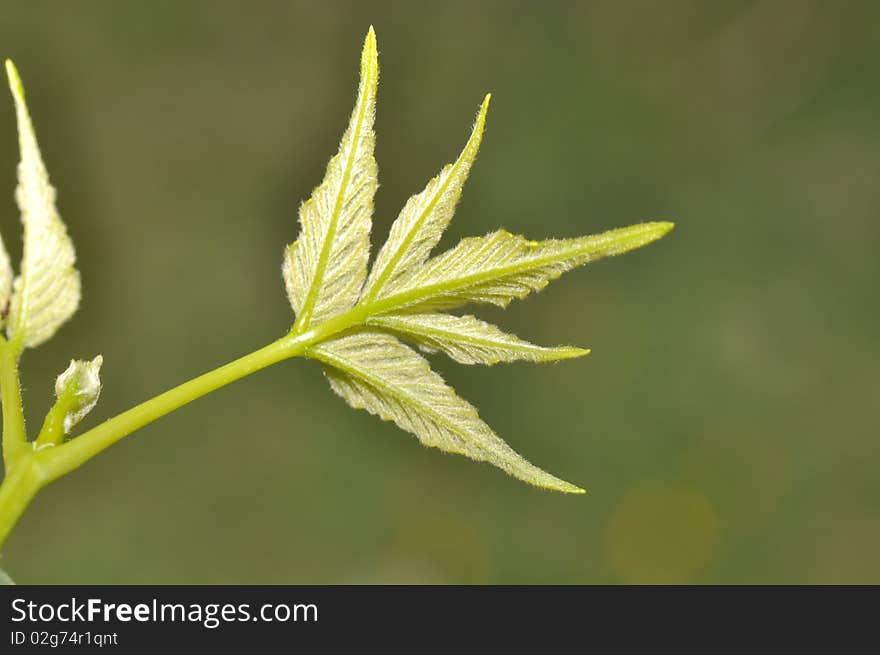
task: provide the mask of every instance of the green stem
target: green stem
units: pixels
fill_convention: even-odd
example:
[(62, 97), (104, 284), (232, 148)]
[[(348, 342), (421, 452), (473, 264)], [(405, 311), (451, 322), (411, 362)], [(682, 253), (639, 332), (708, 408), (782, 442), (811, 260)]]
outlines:
[[(163, 416), (217, 389), (280, 361), (302, 355), (308, 348), (350, 328), (363, 324), (373, 310), (372, 306), (359, 306), (324, 322), (318, 327), (298, 333), (293, 331), (284, 337), (260, 349), (154, 397), (106, 421), (72, 440), (56, 445), (51, 434), (41, 435), (33, 448), (25, 441), (15, 357), (9, 355), (15, 351), (4, 342), (0, 342), (0, 380), (3, 384), (4, 423), (13, 431), (4, 430), (4, 455), (7, 451), (7, 440), (20, 453), (0, 485), (0, 547), (30, 501), (40, 488), (77, 468), (102, 451), (128, 435)], [(51, 431), (52, 420), (46, 419)], [(8, 404), (12, 411), (5, 411)]]
[(306, 344), (301, 340), (285, 337), (245, 356), (193, 379), (146, 401), (106, 421), (100, 425), (59, 446), (41, 449), (36, 456), (47, 477), (47, 481), (52, 481), (74, 470), (99, 453), (119, 440), (161, 417), (217, 389), (275, 363), (302, 353)]
[[(42, 447), (35, 449), (29, 448), (24, 436), (18, 380), (15, 368), (10, 368), (9, 351), (5, 343), (0, 344), (0, 380), (3, 385), (4, 429), (4, 454), (15, 466), (7, 466), (6, 475), (0, 486), (0, 548), (33, 497), (43, 486), (80, 466), (111, 445), (142, 427), (200, 397), (232, 382), (282, 360), (299, 355), (319, 336), (313, 331), (299, 337), (287, 336), (256, 351), (180, 385), (114, 417), (74, 439), (60, 445), (54, 445), (44, 437)], [(8, 458), (8, 452), (18, 452), (15, 458)]]
[(59, 398), (46, 415), (43, 425), (35, 441), (34, 449), (39, 448), (49, 445), (56, 445), (61, 443), (66, 435), (64, 431), (64, 420), (67, 414), (71, 410), (72, 398), (69, 396), (63, 398)]
[(2, 446), (5, 473), (8, 477), (15, 462), (25, 451), (28, 447), (26, 442), (25, 425), (18, 370), (19, 350), (0, 336), (0, 401), (2, 401), (3, 425)]
[(0, 547), (4, 543), (9, 533), (15, 525), (28, 505), (39, 490), (47, 482), (39, 465), (32, 454), (26, 453), (18, 460), (14, 468), (8, 469), (5, 477), (0, 487)]
[[(13, 430), (4, 430), (4, 455), (9, 443), (20, 452), (15, 467), (7, 468), (6, 476), (0, 485), (0, 548), (28, 504), (40, 488), (77, 468), (119, 440), (163, 416), (217, 389), (280, 361), (302, 355), (307, 348), (365, 320), (364, 308), (356, 308), (323, 323), (317, 328), (298, 334), (292, 332), (273, 343), (150, 399), (110, 419), (70, 441), (55, 446), (49, 435), (44, 435), (37, 448), (30, 448), (24, 438), (23, 419), (17, 422), (13, 419), (16, 414), (21, 417), (20, 393), (16, 369), (8, 364), (15, 364), (15, 358), (7, 359), (10, 352), (5, 342), (0, 343), (0, 380), (3, 384), (4, 424)], [(7, 405), (13, 409), (6, 412)]]

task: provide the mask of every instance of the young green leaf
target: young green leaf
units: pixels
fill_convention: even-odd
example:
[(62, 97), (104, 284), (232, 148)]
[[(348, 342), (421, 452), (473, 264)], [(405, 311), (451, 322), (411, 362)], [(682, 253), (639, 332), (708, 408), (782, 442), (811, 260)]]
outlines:
[(391, 228), (389, 236), (378, 255), (366, 284), (363, 299), (367, 302), (390, 295), (396, 289), (406, 285), (406, 281), (420, 269), (439, 240), (452, 218), (463, 187), (480, 146), (491, 96), (487, 94), (480, 108), (469, 139), (457, 160), (443, 169), (439, 175), (431, 180), (423, 191), (409, 199)]
[(369, 238), (374, 195), (377, 188), (377, 168), (373, 153), (375, 140), (373, 131), (378, 73), (377, 51), (375, 35), (371, 27), (363, 46), (359, 92), (349, 125), (341, 140), (338, 154), (331, 159), (323, 181), (300, 210), (301, 234), (286, 250), (283, 271), (288, 296), (297, 318), (294, 329), (303, 332), (311, 325), (348, 310), (356, 302), (365, 278), (369, 256)]
[(92, 361), (72, 360), (66, 370), (57, 377), (55, 385), (56, 405), (60, 410), (60, 414), (63, 418), (63, 428), (64, 434), (69, 434), (74, 426), (82, 420), (97, 404), (101, 390), (100, 369), (103, 362), (102, 356), (98, 355)]
[(572, 347), (541, 347), (522, 340), (515, 336), (504, 332), (495, 326), (468, 315), (460, 317), (441, 313), (378, 316), (369, 320), (369, 325), (385, 329), (397, 334), (419, 346), (422, 350), (430, 353), (442, 351), (456, 361), (465, 364), (491, 364), (521, 360), (539, 362), (560, 360), (587, 355), (589, 350)]
[(481, 237), (466, 238), (450, 250), (432, 259), (393, 295), (377, 303), (377, 310), (385, 312), (402, 308), (422, 312), (428, 309), (453, 308), (469, 302), (490, 303), (504, 307), (515, 298), (523, 298), (533, 291), (540, 291), (551, 281), (572, 268), (609, 256), (617, 255), (645, 245), (663, 236), (674, 226), (670, 223), (656, 222), (635, 225), (585, 237), (534, 241), (500, 230)]
[(96, 405), (101, 391), (100, 369), (104, 359), (99, 355), (91, 361), (73, 360), (65, 371), (57, 377), (55, 385), (56, 401), (47, 414), (36, 441), (37, 449), (46, 445), (59, 445), (69, 435), (75, 425), (81, 421)]
[(333, 389), (353, 407), (366, 410), (416, 435), (424, 445), (467, 456), (475, 460), (489, 462), (524, 481), (537, 486), (569, 493), (583, 493), (582, 489), (553, 476), (529, 463), (506, 444), (479, 417), (476, 409), (458, 396), (430, 367), (426, 360), (392, 336), (380, 331), (367, 330), (325, 342), (307, 351), (308, 355), (326, 364), (325, 372)]
[(18, 169), (19, 184), (16, 190), (16, 199), (21, 212), (24, 234), (23, 254), (20, 275), (14, 280), (7, 334), (13, 342), (28, 347), (34, 347), (46, 341), (70, 318), (77, 308), (80, 300), (80, 276), (74, 268), (75, 256), (73, 245), (55, 206), (55, 191), (49, 182), (48, 174), (42, 159), (25, 99), (24, 89), (16, 69), (10, 60), (6, 60), (6, 70), (16, 109), (21, 159)]
[(571, 268), (646, 245), (668, 233), (672, 223), (645, 223), (586, 237), (532, 241), (501, 230), (482, 237), (464, 239), (454, 248), (428, 259), (450, 222), (482, 140), (490, 96), (483, 101), (468, 140), (456, 161), (444, 167), (420, 192), (409, 199), (398, 216), (365, 281), (372, 200), (376, 186), (372, 128), (378, 71), (375, 36), (371, 27), (363, 49), (358, 98), (338, 154), (329, 163), (325, 179), (301, 209), (301, 237), (287, 249), (283, 269), (288, 296), (298, 317), (290, 334), (304, 345), (306, 355), (322, 361), (333, 389), (355, 407), (365, 409), (417, 435), (424, 444), (494, 464), (531, 484), (568, 492), (581, 490), (536, 468), (517, 455), (479, 419), (474, 408), (456, 395), (419, 355), (396, 339), (395, 334), (429, 352), (443, 351), (458, 362), (469, 364), (519, 360), (550, 361), (582, 356), (590, 351), (572, 347), (545, 348), (529, 343), (471, 316), (454, 316), (436, 312), (473, 302), (503, 305), (539, 290)]

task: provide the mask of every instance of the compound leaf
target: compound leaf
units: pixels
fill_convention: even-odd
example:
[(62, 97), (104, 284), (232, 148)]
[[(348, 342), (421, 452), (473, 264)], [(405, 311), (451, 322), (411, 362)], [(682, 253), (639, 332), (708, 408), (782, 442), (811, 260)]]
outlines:
[(377, 187), (373, 127), (378, 70), (375, 36), (371, 27), (364, 44), (358, 98), (337, 155), (331, 159), (323, 182), (300, 209), (301, 235), (285, 252), (283, 273), (288, 296), (297, 318), (291, 331), (293, 342), (302, 342), (306, 355), (322, 362), (333, 389), (353, 407), (362, 408), (415, 434), (423, 444), (491, 463), (531, 484), (574, 494), (582, 490), (535, 467), (515, 452), (480, 419), (475, 408), (457, 396), (415, 351), (398, 340), (399, 336), (427, 352), (444, 352), (458, 362), (470, 364), (520, 360), (551, 361), (583, 356), (590, 351), (569, 346), (550, 348), (534, 345), (472, 316), (456, 316), (438, 312), (473, 302), (503, 305), (541, 289), (569, 269), (646, 245), (667, 233), (674, 225), (662, 222), (645, 223), (580, 238), (534, 241), (500, 230), (482, 237), (468, 238), (444, 253), (430, 256), (450, 222), (482, 140), (490, 98), (488, 94), (478, 111), (469, 139), (457, 159), (448, 165), (402, 208), (367, 277), (373, 196)]

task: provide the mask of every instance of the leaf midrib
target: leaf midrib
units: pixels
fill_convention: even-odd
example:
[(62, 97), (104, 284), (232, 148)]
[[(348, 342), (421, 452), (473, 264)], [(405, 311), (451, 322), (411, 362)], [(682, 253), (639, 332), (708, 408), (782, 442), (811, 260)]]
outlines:
[(392, 317), (378, 317), (375, 321), (368, 319), (367, 323), (426, 339), (455, 341), (470, 345), (511, 350), (516, 352), (534, 354), (540, 357), (544, 355), (555, 358), (559, 356), (576, 356), (581, 353), (583, 349), (568, 346), (546, 347), (528, 343), (513, 337), (516, 341), (512, 342), (497, 338), (481, 337), (435, 326), (426, 326), (422, 324), (410, 324), (403, 321), (396, 323)]
[[(365, 306), (370, 315), (386, 313), (394, 309), (412, 305), (418, 302), (508, 276), (556, 263), (562, 263), (566, 260), (584, 255), (596, 254), (599, 249), (605, 250), (612, 249), (643, 238), (659, 227), (660, 223), (645, 223), (623, 228), (616, 229), (611, 232), (630, 231), (621, 235), (619, 239), (601, 247), (595, 242), (602, 238), (606, 233), (584, 238), (592, 240), (582, 245), (572, 247), (562, 252), (553, 253), (496, 267), (414, 288), (408, 289)], [(627, 248), (645, 245), (651, 241)]]
[(414, 304), (419, 301), (428, 300), (446, 293), (477, 285), (481, 283), (538, 268), (582, 254), (586, 254), (591, 250), (591, 246), (585, 246), (562, 254), (550, 255), (482, 271), (406, 290), (367, 305), (378, 309), (374, 314), (385, 313), (391, 310)]
[[(512, 273), (518, 272), (523, 266), (513, 265), (494, 269), (489, 272), (478, 273), (448, 281), (413, 289), (370, 303), (361, 303), (343, 313), (323, 321), (309, 331), (292, 329), (290, 334), (294, 341), (317, 345), (333, 337), (346, 330), (366, 325), (370, 318), (395, 311), (435, 297), (441, 293), (459, 290), (493, 279), (501, 278)], [(566, 251), (564, 255), (557, 254), (529, 260), (527, 268), (535, 268), (546, 265), (558, 260), (587, 253), (594, 249), (595, 245), (586, 245)], [(624, 230), (639, 227), (649, 232), (651, 228), (662, 224), (646, 223), (619, 229)], [(602, 234), (594, 236), (600, 238)]]
[(371, 42), (369, 55), (365, 58), (367, 62), (366, 71), (364, 78), (364, 93), (358, 108), (357, 117), (351, 140), (350, 150), (336, 196), (333, 211), (310, 288), (300, 314), (293, 328), (294, 332), (301, 332), (307, 329), (310, 323), (318, 295), (323, 285), (323, 279), (329, 259), (329, 254), (332, 247), (338, 222), (341, 212), (346, 189), (359, 151), (359, 143), (367, 106), (375, 92), (373, 83), (376, 72), (374, 63), (375, 57), (374, 46)]

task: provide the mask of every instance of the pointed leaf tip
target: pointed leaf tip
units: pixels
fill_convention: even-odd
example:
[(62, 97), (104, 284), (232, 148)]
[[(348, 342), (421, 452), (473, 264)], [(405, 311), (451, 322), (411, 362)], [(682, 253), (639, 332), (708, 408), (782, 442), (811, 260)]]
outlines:
[(587, 493), (586, 490), (571, 483), (557, 478), (557, 483), (550, 485), (535, 485), (543, 488), (552, 491), (575, 495), (583, 495)]
[[(475, 121), (474, 133), (478, 133), (477, 139), (481, 140), (483, 131), (484, 131), (486, 119), (491, 99), (491, 94), (486, 94), (478, 111), (477, 117)], [(477, 143), (477, 147), (479, 147), (479, 140)]]
[(377, 50), (377, 41), (374, 29), (373, 29), (372, 25), (369, 29), (364, 41), (361, 64), (363, 69), (375, 70), (378, 67), (377, 60), (378, 55)]
[(673, 230), (676, 224), (672, 222), (656, 222), (652, 224), (656, 226), (658, 233), (658, 239)]
[(5, 61), (5, 65), (9, 86), (14, 96), (19, 96), (23, 97), (24, 93), (19, 74), (12, 60), (8, 58)]

